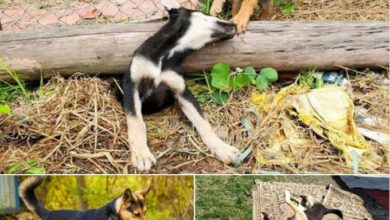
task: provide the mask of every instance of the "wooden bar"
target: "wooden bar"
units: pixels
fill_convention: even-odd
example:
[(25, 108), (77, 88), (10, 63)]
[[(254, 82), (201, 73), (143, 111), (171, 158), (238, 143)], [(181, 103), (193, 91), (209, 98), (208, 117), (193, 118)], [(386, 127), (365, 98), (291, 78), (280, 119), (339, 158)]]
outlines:
[[(210, 45), (191, 55), (186, 61), (183, 68), (185, 72), (203, 71), (210, 68), (215, 62), (225, 62), (234, 67), (238, 66), (242, 67), (249, 66), (260, 68), (267, 66), (272, 67), (280, 71), (293, 71), (313, 67), (320, 69), (336, 69), (340, 66), (358, 68), (389, 67), (389, 27), (387, 22), (364, 22), (360, 21), (342, 22), (276, 22), (257, 21), (250, 23), (248, 31), (244, 34), (227, 41)], [(65, 76), (80, 72), (93, 75), (100, 74), (122, 74), (128, 71), (133, 52), (146, 38), (154, 33), (161, 27), (162, 23), (151, 23), (147, 24), (127, 24), (84, 26), (76, 26), (61, 28), (14, 31), (0, 31), (0, 58), (9, 65), (25, 79), (30, 80), (38, 79), (42, 70), (47, 78), (54, 72), (59, 72)], [(0, 80), (10, 80), (9, 76), (4, 70), (0, 70)]]

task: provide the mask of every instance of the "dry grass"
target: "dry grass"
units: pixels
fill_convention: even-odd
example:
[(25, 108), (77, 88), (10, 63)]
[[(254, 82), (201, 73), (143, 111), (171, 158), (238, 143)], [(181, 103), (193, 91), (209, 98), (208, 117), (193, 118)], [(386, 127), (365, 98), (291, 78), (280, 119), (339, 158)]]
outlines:
[[(37, 92), (41, 98), (28, 103), (22, 102), (13, 105), (13, 115), (6, 117), (0, 117), (0, 154), (2, 159), (0, 163), (0, 172), (6, 172), (9, 163), (35, 159), (51, 173), (136, 173), (131, 164), (127, 141), (126, 125), (122, 107), (113, 94), (111, 85), (102, 79), (77, 75), (67, 80), (57, 77)], [(316, 144), (296, 156), (300, 163), (265, 165), (256, 164), (253, 155), (238, 168), (229, 167), (218, 161), (205, 146), (178, 108), (172, 107), (162, 112), (145, 118), (148, 130), (148, 140), (151, 150), (158, 159), (158, 164), (153, 168), (152, 173), (211, 173), (276, 172), (290, 173), (307, 172), (338, 173), (351, 173), (351, 167), (346, 167), (341, 155), (331, 146), (329, 142), (319, 138), (302, 125), (302, 133), (314, 140)], [(275, 132), (270, 125), (279, 119), (277, 114), (270, 113), (269, 116), (259, 119), (247, 112), (251, 107), (250, 101), (251, 88), (232, 95), (230, 102), (222, 107), (218, 107), (212, 104), (205, 104), (203, 108), (217, 132), (224, 140), (242, 149), (247, 146), (262, 148), (267, 146), (266, 140)], [(388, 88), (380, 84), (383, 80), (383, 76), (376, 74), (365, 74), (352, 80), (355, 93), (355, 103), (369, 109), (369, 113), (382, 117), (384, 122), (388, 122)], [(377, 170), (369, 172), (388, 173), (387, 150), (376, 142), (372, 142), (384, 160), (384, 165)], [(250, 136), (241, 123), (241, 119), (246, 116), (255, 129)], [(381, 127), (381, 131), (388, 131), (389, 127)], [(367, 105), (367, 99), (372, 101)], [(360, 171), (366, 173), (367, 169)]]
[(272, 18), (275, 20), (296, 20), (294, 21), (303, 20), (386, 20), (387, 22), (389, 16), (388, 12), (389, 4), (390, 3), (386, 0), (317, 0), (293, 0), (295, 6), (295, 10), (293, 13), (286, 15), (281, 13), (279, 9), (276, 10), (276, 15)]
[[(21, 102), (12, 106), (13, 114), (8, 117), (0, 117), (0, 154), (3, 159), (0, 164), (0, 169), (3, 173), (10, 163), (34, 159), (45, 166), (49, 173), (131, 173), (135, 172), (130, 164), (125, 120), (123, 111), (121, 106), (112, 93), (109, 83), (98, 78), (81, 77), (77, 76), (67, 80), (57, 77), (36, 93), (45, 94), (52, 94), (48, 97), (29, 103)], [(224, 172), (225, 168), (222, 163), (218, 162), (206, 149), (194, 131), (177, 108), (173, 107), (158, 114), (144, 117), (148, 128), (149, 144), (153, 152), (158, 158), (158, 164), (153, 171), (160, 173)], [(207, 108), (210, 116), (221, 121), (220, 131), (224, 125), (227, 128), (238, 127), (237, 123), (227, 123), (237, 120), (233, 115), (220, 114), (232, 107), (233, 111), (243, 108), (231, 103), (220, 109), (216, 109), (211, 106)], [(234, 132), (225, 129), (224, 136), (234, 137)], [(224, 118), (228, 119), (223, 123)]]

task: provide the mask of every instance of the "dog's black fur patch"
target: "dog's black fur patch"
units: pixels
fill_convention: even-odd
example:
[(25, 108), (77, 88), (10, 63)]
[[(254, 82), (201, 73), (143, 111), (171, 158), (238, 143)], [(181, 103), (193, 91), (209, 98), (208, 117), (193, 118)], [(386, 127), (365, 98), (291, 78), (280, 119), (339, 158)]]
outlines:
[(77, 220), (104, 220), (119, 219), (119, 217), (115, 210), (115, 200), (98, 209), (93, 209), (85, 211), (73, 210), (53, 210), (49, 211), (49, 210), (44, 211), (42, 216), (40, 216), (42, 220), (70, 220), (68, 219)]
[(104, 206), (97, 209), (92, 209), (84, 211), (76, 210), (49, 210), (45, 208), (37, 198), (34, 191), (42, 182), (43, 178), (41, 177), (34, 177), (23, 183), (22, 184), (19, 190), (19, 193), (23, 200), (29, 208), (33, 211), (43, 220), (70, 220), (68, 219), (77, 220), (119, 220), (119, 216), (115, 208), (115, 199), (108, 203)]
[(328, 214), (334, 214), (338, 216), (339, 218), (343, 219), (343, 215), (341, 211), (336, 209), (330, 209), (326, 208), (323, 204), (319, 203), (315, 203), (314, 205), (304, 211), (308, 219), (311, 220), (322, 220), (323, 217)]
[[(180, 73), (180, 67), (185, 58), (193, 50), (188, 50), (176, 53), (170, 58), (167, 57), (169, 53), (176, 45), (179, 39), (184, 36), (184, 35), (190, 26), (190, 18), (192, 10), (181, 8), (179, 9), (173, 9), (168, 11), (170, 18), (168, 22), (161, 29), (148, 39), (134, 52), (134, 56), (141, 56), (151, 61), (156, 65), (160, 62), (160, 58), (163, 57), (162, 64), (162, 71), (169, 70), (173, 70)], [(175, 101), (174, 97), (168, 86), (162, 83), (157, 87), (153, 85), (153, 82), (141, 81), (138, 86), (140, 96), (142, 104), (142, 113), (146, 114), (150, 114), (158, 112), (174, 103)], [(124, 91), (123, 100), (122, 102), (126, 113), (130, 115), (134, 113), (134, 106), (132, 105), (133, 97), (129, 98), (132, 93), (124, 92), (133, 90), (131, 79), (129, 74), (125, 74), (122, 81), (122, 87)]]

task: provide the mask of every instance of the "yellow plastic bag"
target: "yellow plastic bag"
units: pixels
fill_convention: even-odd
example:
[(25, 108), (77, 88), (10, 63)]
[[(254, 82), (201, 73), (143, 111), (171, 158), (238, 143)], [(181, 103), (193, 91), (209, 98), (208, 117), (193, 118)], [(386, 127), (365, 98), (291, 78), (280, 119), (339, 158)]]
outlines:
[[(358, 130), (353, 118), (354, 110), (354, 106), (349, 96), (342, 87), (334, 86), (329, 86), (319, 89), (314, 89), (307, 93), (293, 96), (291, 99), (291, 104), (301, 121), (312, 129), (319, 135), (325, 138), (328, 138), (334, 147), (341, 151), (349, 167), (353, 162), (353, 154), (356, 153), (360, 156), (367, 155), (365, 156), (371, 155), (374, 162), (380, 162), (378, 157), (376, 157), (370, 145)], [(369, 164), (369, 161), (360, 160), (359, 165), (362, 166), (374, 166), (374, 164)]]
[(355, 168), (354, 172), (358, 172), (358, 167), (365, 168), (365, 170), (375, 170), (382, 162), (382, 158), (378, 156), (371, 146), (364, 138), (358, 130), (353, 120), (354, 106), (349, 96), (342, 87), (334, 86), (328, 86), (323, 88), (310, 90), (308, 86), (293, 84), (281, 89), (278, 93), (270, 92), (253, 92), (251, 99), (252, 103), (256, 106), (259, 113), (264, 117), (269, 117), (269, 114), (276, 114), (278, 121), (275, 122), (271, 120), (269, 126), (273, 132), (265, 142), (268, 146), (256, 149), (256, 159), (258, 163), (264, 165), (277, 164), (282, 165), (297, 162), (301, 154), (305, 154), (305, 147), (309, 147), (315, 143), (301, 131), (297, 129), (296, 122), (290, 118), (294, 115), (317, 134), (325, 139), (329, 140), (333, 146), (341, 152), (348, 166)]
[(291, 106), (287, 101), (290, 96), (297, 94), (301, 94), (309, 91), (309, 88), (305, 86), (300, 86), (296, 84), (289, 85), (291, 86), (283, 88), (277, 93), (271, 92), (273, 91), (263, 92), (257, 91), (252, 94), (251, 99), (252, 103), (256, 106), (258, 112), (261, 118), (269, 121), (267, 131), (269, 134), (266, 140), (262, 141), (268, 145), (264, 148), (260, 147), (255, 149), (256, 159), (259, 164), (266, 165), (286, 165), (290, 163), (295, 163), (299, 161), (300, 155), (305, 153), (305, 147), (311, 144), (311, 140), (307, 139), (304, 134), (299, 131), (295, 125), (293, 120), (290, 119), (287, 113)]

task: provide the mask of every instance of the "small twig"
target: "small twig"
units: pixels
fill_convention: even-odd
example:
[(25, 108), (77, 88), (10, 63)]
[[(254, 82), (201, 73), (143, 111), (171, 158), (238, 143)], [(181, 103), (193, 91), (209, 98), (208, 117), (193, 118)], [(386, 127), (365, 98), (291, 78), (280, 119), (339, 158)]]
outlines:
[(83, 153), (81, 154), (74, 151), (70, 151), (69, 154), (72, 158), (73, 157), (81, 159), (90, 159), (95, 158), (106, 157), (111, 164), (116, 168), (118, 169), (118, 167), (115, 161), (112, 157), (110, 153), (106, 152), (102, 152), (91, 154), (87, 153)]
[(197, 163), (207, 158), (208, 157), (203, 157), (203, 158), (196, 160), (188, 161), (175, 166), (175, 167), (172, 168), (172, 170), (177, 169), (183, 166), (185, 166), (192, 163)]

